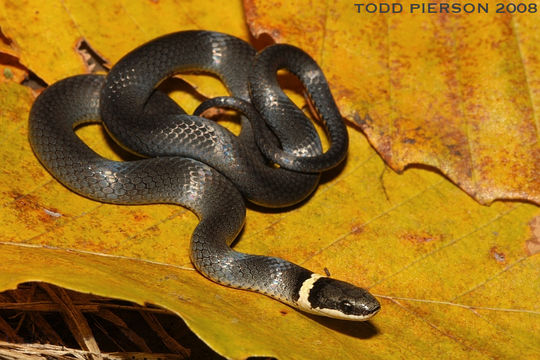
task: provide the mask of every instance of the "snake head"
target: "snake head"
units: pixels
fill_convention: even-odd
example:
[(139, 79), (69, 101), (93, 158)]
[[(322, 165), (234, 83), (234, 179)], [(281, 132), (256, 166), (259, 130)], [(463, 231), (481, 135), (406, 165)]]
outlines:
[(380, 311), (380, 304), (375, 297), (366, 290), (346, 282), (314, 274), (310, 278), (305, 281), (300, 291), (300, 296), (298, 300), (298, 304), (303, 310), (320, 315), (340, 319), (358, 321), (366, 321)]

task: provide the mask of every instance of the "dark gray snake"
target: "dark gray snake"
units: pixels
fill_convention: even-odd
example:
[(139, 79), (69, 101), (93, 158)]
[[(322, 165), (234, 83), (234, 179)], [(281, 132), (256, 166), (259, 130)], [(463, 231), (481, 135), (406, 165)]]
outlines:
[[(379, 311), (380, 304), (368, 291), (348, 283), (315, 274), (306, 269), (279, 258), (239, 253), (229, 247), (243, 226), (245, 218), (244, 197), (255, 203), (271, 207), (289, 206), (304, 199), (316, 188), (320, 172), (336, 165), (345, 157), (348, 144), (347, 132), (321, 70), (309, 56), (299, 49), (289, 45), (273, 45), (258, 53), (246, 42), (225, 34), (203, 31), (186, 31), (163, 36), (141, 46), (128, 54), (113, 67), (107, 76), (83, 75), (67, 78), (48, 87), (35, 101), (29, 118), (29, 139), (35, 153), (43, 165), (63, 184), (77, 193), (99, 201), (118, 204), (172, 203), (186, 207), (196, 213), (200, 221), (192, 236), (190, 252), (193, 264), (205, 276), (223, 285), (260, 292), (307, 312), (350, 320), (366, 320)], [(217, 74), (233, 96), (214, 98), (202, 103), (193, 115), (188, 115), (165, 94), (155, 89), (162, 81), (178, 72), (201, 71)], [(126, 149), (145, 158), (131, 161), (112, 161), (101, 157), (83, 143), (74, 133), (74, 127), (87, 122), (102, 122), (111, 136)], [(285, 67), (298, 77), (304, 86), (327, 132), (331, 145), (323, 154), (319, 138), (311, 122), (289, 99), (278, 85), (276, 71)], [(243, 113), (241, 133), (237, 136), (211, 120), (195, 115), (212, 106), (231, 108)]]

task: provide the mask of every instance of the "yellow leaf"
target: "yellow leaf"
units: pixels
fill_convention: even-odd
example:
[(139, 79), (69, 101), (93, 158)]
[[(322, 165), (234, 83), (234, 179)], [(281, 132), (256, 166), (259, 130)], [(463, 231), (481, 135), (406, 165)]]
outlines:
[[(520, 199), (540, 203), (540, 63), (537, 55), (540, 50), (540, 24), (538, 20), (539, 5), (534, 2), (526, 2), (525, 13), (495, 13), (503, 2), (494, 0), (475, 4), (488, 4), (488, 13), (421, 13), (421, 9), (412, 11), (410, 6), (428, 2), (404, 1), (402, 13), (386, 14), (367, 12), (365, 7), (358, 7), (352, 2), (339, 2), (323, 5), (309, 0), (275, 1), (244, 0), (247, 20), (254, 35), (268, 34), (278, 42), (292, 43), (305, 49), (318, 60), (326, 74), (343, 115), (359, 125), (375, 148), (393, 169), (402, 172), (407, 166), (425, 165), (436, 168), (481, 203), (487, 204), (496, 199)], [(302, 21), (290, 22), (290, 14), (302, 14)], [(432, 2), (435, 8), (447, 2)]]
[[(57, 183), (37, 162), (27, 141), (27, 115), (34, 97), (30, 90), (11, 81), (0, 85), (0, 159), (0, 241), (0, 290), (11, 288), (24, 281), (39, 280), (82, 291), (144, 303), (149, 302), (168, 308), (181, 316), (195, 333), (225, 357), (272, 356), (283, 359), (434, 358), (534, 358), (538, 351), (540, 328), (538, 303), (540, 267), (538, 253), (540, 210), (532, 204), (516, 202), (496, 202), (488, 207), (479, 205), (441, 175), (421, 169), (410, 169), (399, 175), (389, 170), (358, 130), (350, 128), (351, 144), (347, 162), (341, 169), (326, 175), (316, 193), (306, 203), (283, 212), (249, 209), (246, 227), (235, 248), (240, 251), (279, 256), (323, 274), (326, 267), (333, 277), (368, 287), (381, 298), (383, 309), (370, 323), (350, 323), (304, 315), (278, 302), (258, 294), (226, 288), (211, 282), (192, 269), (187, 252), (190, 235), (198, 219), (186, 209), (171, 205), (125, 206), (104, 205), (78, 196)], [(64, 10), (49, 17), (74, 23), (94, 50), (108, 60), (120, 58), (123, 52), (163, 32), (188, 28), (187, 22), (198, 19), (197, 26), (241, 35), (243, 20), (239, 3), (223, 12), (208, 3), (128, 2), (88, 3), (64, 1)], [(21, 61), (48, 82), (74, 73), (79, 54), (68, 42), (61, 43), (63, 25), (38, 29), (42, 21), (17, 15), (14, 3), (7, 2), (2, 16), (9, 12), (10, 26), (1, 29), (21, 47)], [(97, 126), (82, 128), (79, 134), (105, 157), (119, 158)], [(24, 34), (24, 21), (35, 21), (34, 34)], [(40, 14), (46, 14), (49, 6), (35, 4)], [(165, 23), (155, 24), (159, 14)], [(45, 40), (57, 38), (57, 45)], [(124, 40), (132, 45), (119, 45)]]

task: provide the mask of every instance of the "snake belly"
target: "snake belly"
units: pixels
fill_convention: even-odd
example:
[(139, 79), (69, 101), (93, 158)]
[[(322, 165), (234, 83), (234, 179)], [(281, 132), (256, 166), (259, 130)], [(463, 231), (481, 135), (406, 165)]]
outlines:
[[(306, 312), (349, 320), (367, 320), (380, 310), (379, 302), (367, 291), (348, 283), (320, 275), (280, 258), (236, 252), (229, 247), (245, 223), (245, 199), (264, 206), (281, 207), (295, 204), (306, 198), (316, 187), (320, 171), (335, 166), (345, 157), (348, 140), (346, 130), (321, 70), (309, 56), (299, 49), (286, 45), (274, 45), (257, 54), (249, 44), (233, 36), (209, 31), (184, 31), (157, 38), (135, 49), (118, 62), (107, 75), (79, 75), (62, 80), (48, 87), (35, 101), (29, 116), (29, 139), (34, 152), (40, 161), (56, 179), (75, 192), (97, 201), (119, 204), (171, 203), (187, 207), (198, 216), (199, 222), (191, 237), (190, 256), (196, 269), (211, 280), (227, 286), (260, 292)], [(209, 72), (219, 76), (231, 94), (222, 106), (234, 108), (243, 113), (241, 133), (237, 136), (214, 122), (203, 117), (188, 114), (165, 94), (155, 89), (163, 80), (175, 74), (189, 71)], [(286, 96), (277, 84), (276, 71), (285, 66), (302, 81), (327, 131), (332, 146), (324, 153), (316, 131), (312, 124)], [(95, 153), (75, 135), (74, 128), (88, 122), (102, 123), (110, 134), (121, 146), (144, 158), (128, 161), (111, 161)], [(209, 106), (216, 106), (210, 98)]]

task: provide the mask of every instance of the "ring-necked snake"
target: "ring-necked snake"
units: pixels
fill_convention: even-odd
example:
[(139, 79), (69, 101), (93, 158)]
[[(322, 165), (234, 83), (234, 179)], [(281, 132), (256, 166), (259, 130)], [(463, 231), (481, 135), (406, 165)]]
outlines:
[[(316, 187), (320, 172), (339, 164), (346, 155), (348, 140), (346, 129), (323, 74), (317, 64), (303, 51), (290, 45), (273, 45), (258, 53), (247, 43), (233, 36), (207, 31), (184, 31), (157, 38), (135, 49), (119, 61), (107, 75), (79, 75), (62, 80), (47, 88), (35, 101), (29, 118), (29, 139), (35, 153), (41, 162), (60, 182), (77, 193), (99, 201), (118, 204), (172, 203), (186, 207), (196, 213), (200, 221), (192, 235), (190, 252), (193, 264), (203, 275), (223, 285), (260, 292), (307, 312), (350, 320), (367, 320), (379, 311), (380, 304), (369, 292), (351, 284), (317, 274), (280, 258), (239, 253), (229, 247), (243, 226), (245, 218), (244, 198), (261, 205), (275, 207), (292, 205), (306, 198)], [(190, 71), (214, 73), (223, 81), (232, 95), (207, 100), (191, 115), (187, 115), (174, 101), (156, 88), (163, 80), (177, 73)], [(111, 136), (122, 146), (143, 158), (131, 161), (114, 161), (103, 158), (92, 150), (75, 135), (74, 128), (87, 122), (102, 122)], [(277, 81), (277, 70), (286, 68), (300, 79), (329, 137), (331, 147), (324, 153), (314, 125), (284, 94)], [(232, 108), (242, 113), (242, 129), (238, 137), (215, 122), (198, 115), (206, 109), (214, 106)]]

